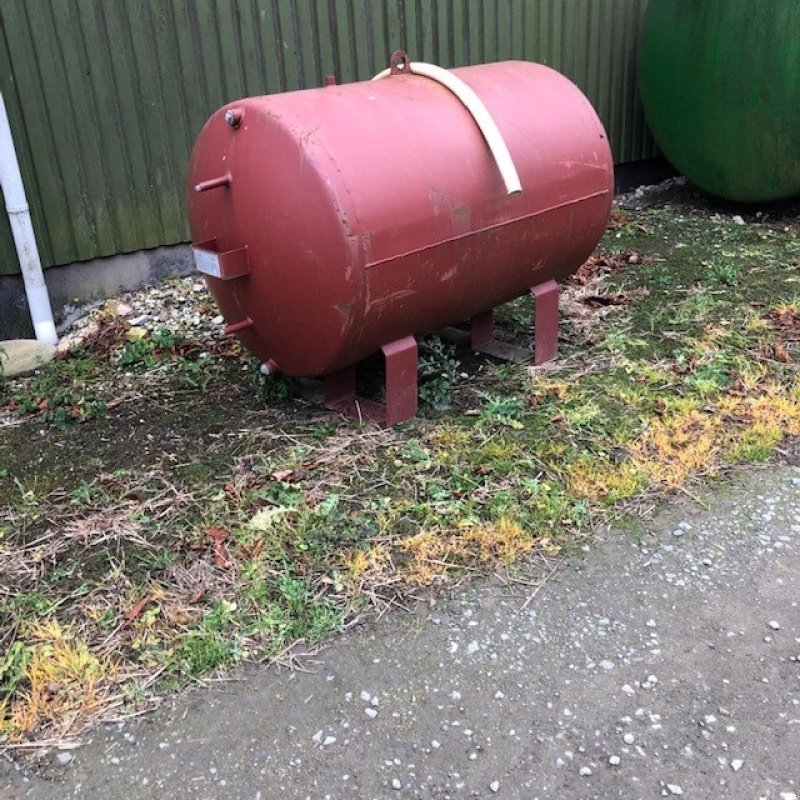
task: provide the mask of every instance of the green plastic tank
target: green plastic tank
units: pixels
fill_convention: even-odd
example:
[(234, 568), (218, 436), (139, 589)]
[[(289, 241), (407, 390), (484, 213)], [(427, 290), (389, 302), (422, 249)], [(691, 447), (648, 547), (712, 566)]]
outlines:
[(800, 0), (649, 0), (644, 13), (639, 68), (639, 84), (646, 117), (658, 145), (673, 165), (699, 187), (724, 199), (745, 202), (765, 202), (800, 195)]

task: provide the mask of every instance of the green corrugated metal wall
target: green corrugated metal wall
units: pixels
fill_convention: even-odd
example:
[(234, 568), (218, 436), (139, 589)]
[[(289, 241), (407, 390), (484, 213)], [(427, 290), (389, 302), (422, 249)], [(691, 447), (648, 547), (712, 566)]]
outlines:
[[(635, 69), (638, 26), (643, 0), (113, 0), (1, 0), (0, 13), (0, 86), (6, 97), (43, 261), (50, 266), (187, 240), (183, 200), (184, 169), (193, 138), (213, 109), (237, 97), (321, 85), (326, 74), (335, 73), (340, 82), (367, 78), (385, 66), (393, 49), (405, 48), (413, 58), (453, 66), (513, 58), (536, 60), (552, 65), (576, 81), (595, 104), (608, 129), (618, 162), (650, 157), (655, 151), (644, 122), (636, 90)], [(0, 275), (18, 271), (5, 215), (0, 215)]]

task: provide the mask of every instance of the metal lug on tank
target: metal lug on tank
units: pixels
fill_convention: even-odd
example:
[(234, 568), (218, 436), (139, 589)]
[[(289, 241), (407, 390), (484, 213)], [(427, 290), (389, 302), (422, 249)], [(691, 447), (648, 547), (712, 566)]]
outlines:
[(198, 183), (194, 187), (195, 192), (204, 192), (212, 189), (229, 186), (232, 182), (232, 177), (230, 173), (225, 173), (224, 175)]
[(244, 330), (253, 326), (253, 320), (249, 317), (247, 317), (238, 322), (225, 325), (223, 329), (223, 335), (229, 335)]
[(392, 54), (390, 62), (390, 75), (396, 75), (409, 74), (410, 70), (408, 67), (410, 60), (406, 52), (402, 50), (398, 50)]
[(224, 119), (229, 126), (235, 129), (240, 126), (244, 112), (238, 108), (229, 108), (224, 115)]
[(259, 370), (262, 375), (267, 376), (273, 375), (277, 374), (279, 370), (276, 362), (271, 359), (267, 359), (266, 361), (261, 364)]
[(336, 76), (334, 75), (327, 75), (325, 78), (325, 86), (335, 86), (337, 85)]

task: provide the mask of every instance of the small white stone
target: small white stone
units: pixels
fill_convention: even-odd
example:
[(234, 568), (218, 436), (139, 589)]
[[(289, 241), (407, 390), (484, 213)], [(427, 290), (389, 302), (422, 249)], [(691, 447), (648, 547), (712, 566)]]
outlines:
[(667, 784), (666, 788), (671, 795), (682, 795), (683, 791), (681, 786), (676, 784)]
[(505, 698), (505, 694), (501, 691), (499, 690), (494, 694), (494, 699), (501, 699)]
[(431, 741), (431, 747), (434, 749), (438, 749), (441, 745), (439, 741), (435, 739)]
[(613, 766), (617, 766), (621, 764), (621, 759), (620, 757), (616, 755), (612, 755), (609, 759), (609, 764)]
[(592, 775), (592, 771), (590, 767), (586, 766), (582, 766), (579, 771), (579, 775), (584, 777)]
[(391, 784), (393, 789), (395, 790), (399, 790), (403, 787), (402, 786), (400, 779), (394, 778)]
[(498, 793), (500, 785), (498, 781), (493, 781), (489, 786), (490, 790), (494, 793)]
[(732, 218), (733, 223), (737, 225), (745, 225), (745, 221), (741, 215), (734, 215)]
[(479, 645), (477, 641), (473, 640), (468, 644), (467, 649), (467, 654), (472, 655), (479, 650)]
[(780, 792), (780, 800), (797, 800), (797, 793), (788, 791), (786, 792)]
[(734, 772), (738, 772), (742, 767), (744, 762), (741, 758), (732, 760), (730, 765)]
[(615, 666), (614, 663), (609, 660), (603, 660), (599, 663), (601, 668), (607, 671), (613, 670)]
[(635, 694), (635, 690), (628, 684), (626, 684), (622, 686), (622, 690), (625, 694), (629, 696), (633, 696)]
[(322, 743), (324, 747), (335, 743), (336, 741), (336, 737), (332, 736), (326, 736)]
[(627, 732), (629, 733), (625, 733), (623, 737), (623, 741), (628, 745), (632, 745), (635, 741), (635, 737), (633, 733)]
[(369, 717), (373, 719), (378, 716), (378, 712), (375, 708), (371, 707), (368, 707), (364, 709), (365, 714)]
[(372, 697), (371, 693), (365, 690), (362, 690), (360, 694), (360, 698), (364, 701), (366, 702), (370, 702)]
[(318, 730), (312, 737), (313, 741), (319, 744), (322, 740), (324, 735), (323, 730)]
[(74, 757), (72, 753), (63, 751), (57, 753), (56, 758), (57, 762), (61, 765), (67, 765), (72, 761)]
[(773, 620), (770, 620), (768, 624), (771, 629), (776, 631), (780, 629), (780, 625), (777, 621)]

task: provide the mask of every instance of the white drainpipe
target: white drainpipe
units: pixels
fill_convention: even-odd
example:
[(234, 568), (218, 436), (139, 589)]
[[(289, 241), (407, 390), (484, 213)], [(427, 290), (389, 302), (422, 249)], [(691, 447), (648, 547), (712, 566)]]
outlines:
[(58, 341), (47, 288), (44, 277), (24, 187), (3, 96), (0, 91), (0, 181), (23, 278), (36, 339), (44, 343), (55, 345)]

